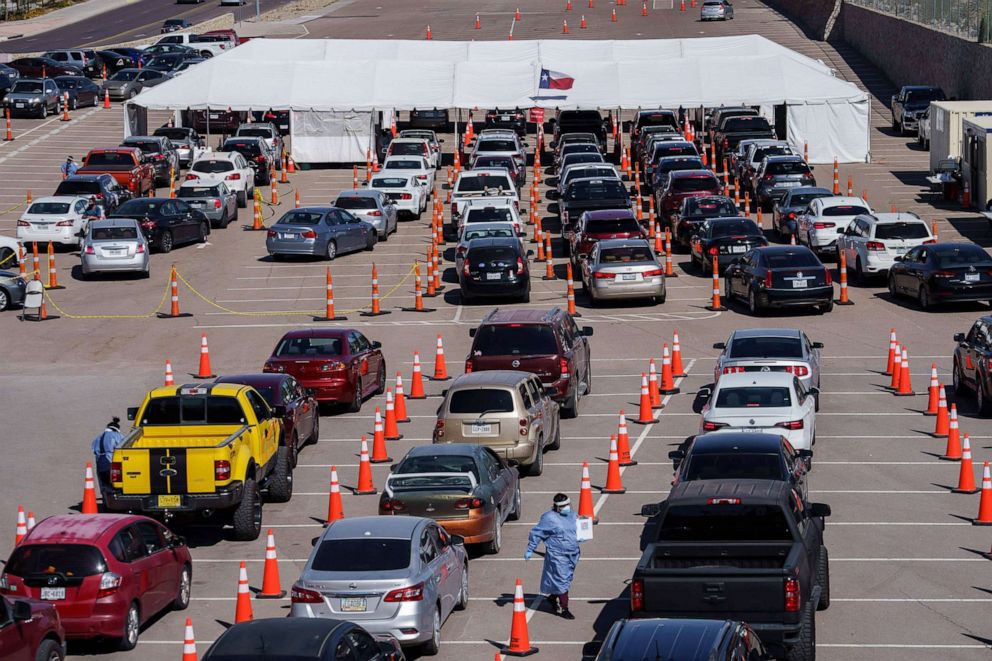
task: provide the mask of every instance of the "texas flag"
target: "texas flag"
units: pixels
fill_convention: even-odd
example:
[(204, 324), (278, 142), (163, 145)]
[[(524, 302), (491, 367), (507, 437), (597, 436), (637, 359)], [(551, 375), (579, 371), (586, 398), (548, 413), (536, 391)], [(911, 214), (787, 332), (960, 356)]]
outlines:
[(539, 86), (540, 89), (552, 89), (567, 90), (572, 88), (575, 79), (564, 73), (543, 69), (542, 68)]

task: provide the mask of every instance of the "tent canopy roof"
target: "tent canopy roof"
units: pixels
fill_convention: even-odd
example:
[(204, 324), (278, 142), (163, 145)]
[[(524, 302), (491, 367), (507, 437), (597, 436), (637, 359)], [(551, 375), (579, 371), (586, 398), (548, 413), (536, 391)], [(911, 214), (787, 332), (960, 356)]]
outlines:
[[(220, 108), (238, 110), (281, 109), (335, 111), (385, 109), (526, 107), (606, 109), (694, 106), (848, 103), (866, 101), (867, 94), (852, 84), (836, 78), (825, 65), (755, 34), (730, 37), (655, 40), (593, 41), (538, 40), (532, 41), (292, 40), (258, 38), (193, 68), (178, 78), (145, 91), (129, 103), (156, 110)], [(574, 79), (571, 89), (540, 89), (541, 69), (557, 72)]]

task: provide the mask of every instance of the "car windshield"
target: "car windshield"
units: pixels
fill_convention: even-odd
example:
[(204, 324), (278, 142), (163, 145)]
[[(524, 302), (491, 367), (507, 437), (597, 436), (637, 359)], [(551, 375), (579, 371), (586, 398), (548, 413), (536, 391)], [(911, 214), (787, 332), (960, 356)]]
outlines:
[(610, 167), (595, 167), (591, 168), (578, 168), (570, 170), (563, 175), (564, 179), (563, 183), (566, 188), (567, 183), (576, 178), (589, 178), (593, 177), (600, 178), (614, 178), (619, 181), (615, 170)]
[(395, 539), (376, 537), (354, 539), (332, 539), (321, 542), (314, 555), (311, 564), (311, 570), (326, 572), (372, 572), (393, 571), (407, 568), (410, 562), (411, 544), (409, 539)]
[(337, 199), (334, 205), (339, 208), (350, 210), (376, 210), (378, 207), (376, 200), (370, 197), (356, 196), (342, 196)]
[(542, 355), (552, 355), (558, 353), (558, 347), (554, 332), (550, 327), (542, 325), (510, 324), (494, 324), (481, 327), (477, 333), (473, 347), (473, 354), (479, 356), (493, 356), (510, 355), (519, 356)]
[(669, 126), (676, 127), (677, 121), (673, 113), (660, 113), (642, 113), (639, 117), (639, 122), (641, 127), (652, 126)]
[(234, 151), (251, 156), (257, 156), (261, 154), (261, 148), (260, 144), (256, 142), (240, 141), (226, 141), (220, 151)]
[(190, 136), (184, 129), (178, 128), (160, 128), (155, 130), (154, 134), (155, 136), (166, 137), (173, 141), (186, 141), (190, 140)]
[(694, 217), (709, 217), (732, 216), (738, 214), (738, 209), (731, 200), (727, 199), (699, 198), (689, 198), (686, 207), (686, 215)]
[(86, 160), (85, 166), (125, 166), (130, 167), (134, 166), (134, 159), (130, 153), (106, 152), (97, 152), (89, 155)]
[(897, 222), (895, 223), (885, 223), (877, 224), (875, 228), (875, 239), (923, 239), (931, 237), (929, 231), (925, 223), (919, 222)]
[(17, 81), (14, 85), (10, 93), (38, 94), (42, 93), (43, 89), (42, 83), (30, 81)]
[(810, 174), (809, 166), (805, 163), (800, 161), (782, 161), (769, 163), (764, 173), (772, 175), (805, 175)]
[(487, 238), (512, 238), (514, 235), (513, 229), (508, 228), (489, 228), (473, 230), (465, 230), (462, 241), (467, 242), (474, 239)]
[(756, 116), (742, 116), (729, 118), (724, 122), (721, 128), (722, 132), (740, 132), (753, 131), (770, 132), (771, 128), (768, 122), (765, 118)]
[(800, 338), (778, 337), (742, 337), (734, 340), (730, 347), (729, 357), (734, 359), (747, 358), (769, 358), (802, 359), (803, 355), (802, 344)]
[(134, 240), (138, 238), (138, 231), (136, 227), (91, 227), (90, 234), (91, 241), (98, 241)]
[(380, 177), (372, 180), (371, 185), (374, 188), (403, 188), (407, 186), (408, 179), (404, 177)]
[(237, 132), (238, 137), (239, 136), (265, 138), (273, 138), (271, 129), (259, 128), (239, 128)]
[(805, 251), (797, 251), (765, 253), (764, 257), (769, 268), (799, 268), (822, 267), (822, 264), (813, 253)]
[(512, 140), (499, 140), (487, 139), (479, 142), (476, 148), (476, 153), (491, 152), (517, 151), (516, 143)]
[(681, 144), (671, 144), (664, 141), (655, 142), (653, 149), (652, 161), (657, 161), (661, 158), (686, 154), (697, 154), (696, 150), (694, 146)]
[(456, 390), (451, 396), (448, 407), (449, 412), (453, 414), (507, 413), (514, 411), (514, 403), (510, 391), (504, 389), (482, 388), (474, 389)]
[(938, 267), (942, 268), (949, 267), (956, 267), (977, 264), (985, 264), (991, 261), (990, 257), (985, 251), (978, 247), (966, 246), (967, 247), (944, 248), (935, 251), (935, 255)]
[(385, 164), (385, 169), (409, 169), (420, 170), (424, 168), (424, 166), (422, 162), (415, 160), (400, 160), (388, 159)]
[(826, 192), (819, 192), (817, 193), (803, 193), (790, 195), (789, 204), (790, 207), (805, 207), (813, 200), (825, 197), (831, 197), (832, 195)]
[(19, 577), (25, 577), (49, 574), (61, 574), (68, 578), (77, 578), (91, 576), (107, 572), (106, 560), (98, 548), (90, 545), (58, 542), (51, 544), (32, 544), (22, 545), (15, 548), (3, 571)]
[(500, 246), (489, 246), (471, 249), (465, 258), (467, 263), (479, 267), (483, 267), (487, 266), (504, 268), (515, 263), (519, 255), (513, 248)]
[(140, 425), (199, 425), (203, 424), (226, 425), (245, 425), (245, 417), (240, 403), (236, 397), (209, 395), (207, 396), (170, 396), (151, 398), (146, 406), (140, 421)]
[(68, 180), (60, 183), (55, 192), (56, 195), (88, 195), (101, 193), (100, 185), (96, 182), (80, 181), (74, 181)]
[(235, 169), (232, 162), (224, 160), (202, 160), (194, 163), (191, 170), (197, 172), (209, 174), (228, 172)]
[(712, 238), (732, 236), (763, 236), (762, 231), (753, 220), (742, 219), (740, 220), (713, 222), (711, 225), (710, 234)]
[(756, 148), (751, 160), (755, 163), (759, 163), (766, 157), (780, 155), (791, 155), (791, 150), (788, 146), (780, 145), (774, 145), (766, 147)]
[(935, 100), (939, 101), (944, 99), (944, 95), (942, 91), (938, 89), (920, 89), (907, 92), (905, 105), (910, 106), (924, 106)]
[(57, 87), (61, 90), (73, 90), (80, 86), (80, 82), (72, 79), (56, 78), (55, 81)]
[(660, 172), (665, 172), (678, 170), (699, 169), (703, 167), (701, 160), (695, 157), (686, 157), (684, 158), (670, 158), (658, 163), (658, 168)]
[[(425, 455), (409, 456), (402, 461), (393, 473), (394, 476), (406, 474), (429, 473), (472, 473), (478, 482), (480, 476), (475, 459), (471, 456), (442, 454), (436, 455)], [(390, 486), (399, 486), (403, 484), (396, 480), (390, 480)], [(455, 397), (462, 392), (480, 392), (478, 391), (461, 391), (455, 393)], [(433, 480), (442, 478), (427, 478)]]
[(179, 192), (179, 197), (184, 198), (203, 198), (220, 197), (221, 194), (218, 186), (181, 186)]
[(466, 211), (466, 223), (485, 222), (510, 222), (514, 220), (513, 211), (507, 207), (483, 207), (477, 208), (469, 207)]
[(140, 71), (136, 70), (122, 70), (114, 74), (109, 80), (116, 81), (131, 81), (135, 80), (140, 73)]
[(273, 355), (278, 357), (301, 356), (341, 356), (342, 341), (338, 338), (300, 337), (282, 338)]
[(282, 225), (298, 225), (315, 226), (319, 225), (325, 214), (319, 212), (297, 211), (291, 211), (280, 218), (277, 224)]
[(590, 181), (575, 181), (570, 184), (565, 199), (572, 200), (628, 200), (628, 192), (623, 183), (615, 179), (599, 179)]
[(748, 386), (746, 387), (733, 387), (720, 389), (717, 395), (716, 404), (717, 408), (773, 408), (791, 406), (790, 388), (784, 387), (774, 387)]
[(718, 189), (719, 185), (715, 177), (710, 177), (703, 176), (699, 177), (678, 177), (673, 180), (671, 186), (672, 190), (679, 192), (691, 192), (710, 191)]
[(563, 146), (561, 152), (564, 155), (575, 153), (600, 153), (598, 145), (591, 143), (571, 143)]
[(69, 212), (70, 204), (61, 202), (35, 202), (27, 211), (28, 214), (64, 214)]
[(390, 144), (390, 148), (389, 151), (390, 155), (420, 155), (424, 153), (424, 149), (422, 143), (413, 143), (395, 142)]
[(144, 153), (156, 153), (161, 150), (161, 146), (159, 143), (152, 141), (146, 141), (130, 139), (125, 141), (125, 145), (129, 147), (135, 147), (139, 149)]
[(605, 234), (632, 233), (637, 234), (640, 230), (640, 226), (634, 217), (625, 217), (623, 218), (610, 218), (604, 219), (594, 218), (590, 218), (585, 221), (584, 228), (585, 232), (591, 234)]
[(112, 215), (117, 216), (142, 216), (150, 212), (154, 212), (161, 206), (159, 201), (146, 199), (134, 199), (126, 202), (117, 208)]
[(829, 217), (852, 216), (864, 213), (870, 213), (869, 209), (862, 206), (854, 205), (837, 205), (833, 206), (828, 206), (823, 208), (822, 215), (824, 217)]
[(654, 258), (650, 250), (645, 246), (631, 246), (627, 247), (621, 247), (601, 249), (599, 253), (599, 261), (603, 264), (615, 264), (635, 262), (653, 262)]
[(489, 173), (478, 173), (471, 176), (461, 177), (456, 187), (456, 193), (465, 193), (482, 192), (488, 189), (490, 190), (501, 189), (505, 191), (511, 191), (513, 187), (507, 175), (503, 174)]
[(563, 166), (582, 163), (601, 163), (605, 162), (601, 154), (597, 153), (585, 152), (587, 153), (574, 153), (565, 155), (562, 160), (562, 164)]
[(512, 157), (500, 156), (485, 156), (477, 159), (474, 164), (475, 167), (485, 168), (492, 167), (504, 167), (508, 169), (512, 168), (514, 164)]
[(719, 541), (738, 542), (761, 541), (792, 541), (792, 534), (781, 508), (776, 506), (722, 504), (714, 505), (673, 506), (667, 510), (657, 535), (660, 541), (680, 541), (703, 542)]
[(755, 454), (735, 453), (705, 453), (703, 454), (691, 454), (684, 476), (684, 480), (737, 479), (762, 479), (779, 480), (783, 478), (782, 458), (774, 453)]

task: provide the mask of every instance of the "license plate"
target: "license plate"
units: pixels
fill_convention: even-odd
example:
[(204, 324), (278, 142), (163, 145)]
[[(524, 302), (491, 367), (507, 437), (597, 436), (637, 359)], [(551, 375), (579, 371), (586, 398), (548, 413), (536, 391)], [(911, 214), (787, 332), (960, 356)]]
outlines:
[(797, 279), (792, 281), (793, 288), (806, 288), (808, 284), (806, 280), (802, 279)]
[(497, 272), (498, 273), (486, 273), (486, 279), (489, 280), (499, 280), (502, 278), (502, 274)]
[(288, 240), (296, 238), (296, 235), (291, 233), (279, 233), (278, 235), (280, 239), (283, 239)]
[(197, 207), (202, 207), (206, 204), (205, 203), (201, 201), (193, 201), (189, 202), (190, 206)]
[(363, 597), (350, 597), (341, 599), (341, 612), (365, 612), (367, 609), (367, 600)]
[(211, 113), (210, 116), (209, 114), (210, 119), (220, 119), (220, 115)]
[(795, 181), (784, 181), (786, 182), (781, 182), (779, 185), (783, 187), (795, 187), (799, 186), (801, 182)]
[(121, 249), (119, 250), (107, 250), (106, 252), (108, 256), (124, 256), (126, 253), (126, 249)]
[(749, 427), (743, 427), (740, 431), (747, 433), (759, 433), (763, 430), (761, 428)]
[(43, 600), (64, 600), (66, 597), (65, 587), (42, 587), (40, 591), (40, 598)]
[(181, 506), (181, 496), (177, 495), (159, 495), (157, 498), (157, 506), (161, 508), (173, 508)]
[(15, 103), (15, 107), (18, 108), (24, 108), (26, 104), (22, 103)]
[(733, 253), (745, 253), (747, 249), (747, 246), (739, 246), (735, 245), (730, 247), (730, 252)]
[(492, 424), (473, 424), (470, 431), (474, 434), (492, 434)]
[(618, 274), (617, 279), (624, 281), (636, 281), (637, 277), (637, 274)]
[(978, 282), (980, 279), (980, 275), (977, 273), (971, 274), (967, 272), (964, 276), (964, 282)]
[(510, 121), (514, 118), (510, 115), (501, 115), (500, 117), (502, 121)]

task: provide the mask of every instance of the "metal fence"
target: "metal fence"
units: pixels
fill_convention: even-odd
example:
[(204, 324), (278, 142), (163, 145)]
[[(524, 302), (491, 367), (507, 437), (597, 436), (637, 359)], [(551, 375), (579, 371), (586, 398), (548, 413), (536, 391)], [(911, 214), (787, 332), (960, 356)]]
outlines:
[(38, 13), (40, 13), (72, 4), (74, 0), (0, 0), (0, 21), (14, 20), (26, 18)]
[(844, 0), (849, 3), (910, 21), (969, 40), (985, 43), (990, 42), (990, 30), (992, 30), (992, 0)]

